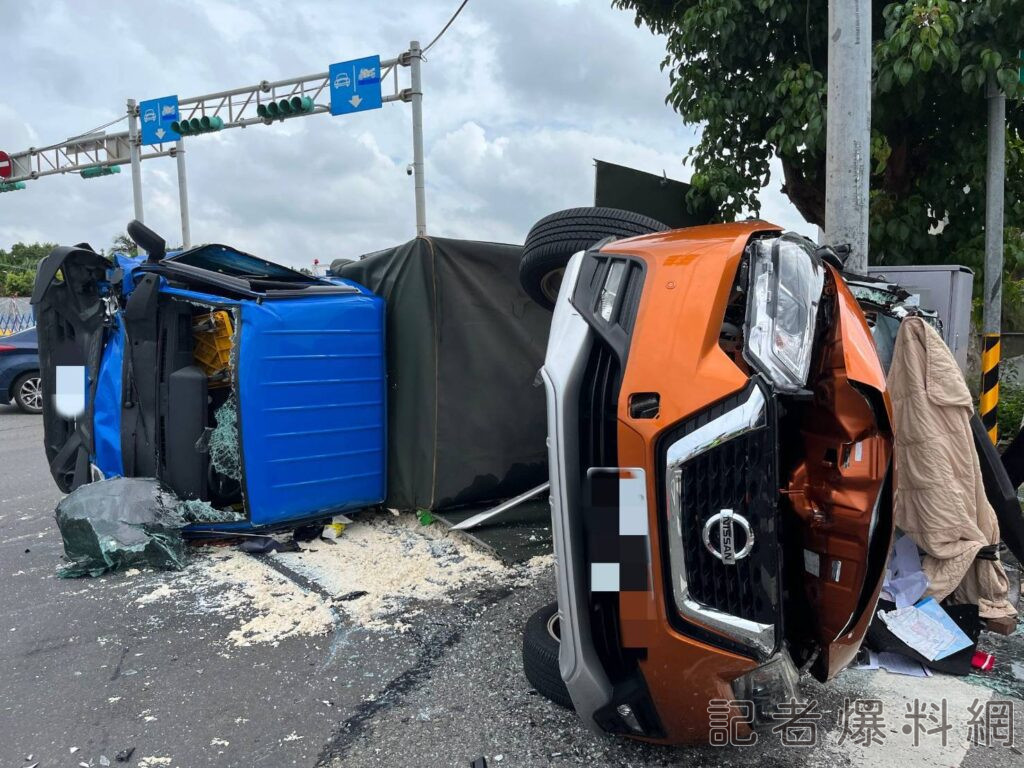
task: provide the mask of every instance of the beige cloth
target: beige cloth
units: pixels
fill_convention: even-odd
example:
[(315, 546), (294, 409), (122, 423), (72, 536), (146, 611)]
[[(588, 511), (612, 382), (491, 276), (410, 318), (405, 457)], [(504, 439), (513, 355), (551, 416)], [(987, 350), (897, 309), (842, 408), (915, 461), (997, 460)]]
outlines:
[(1014, 617), (1017, 613), (1007, 599), (1008, 580), (1000, 562), (974, 559), (984, 545), (998, 544), (1000, 537), (996, 515), (985, 495), (981, 471), (969, 421), (974, 410), (971, 395), (951, 353), (935, 329), (918, 317), (904, 319), (896, 339), (888, 382), (894, 413), (896, 483), (895, 498), (895, 524), (912, 538), (924, 553), (921, 566), (931, 582), (928, 594), (940, 600), (952, 594), (956, 603), (978, 603), (982, 618)]

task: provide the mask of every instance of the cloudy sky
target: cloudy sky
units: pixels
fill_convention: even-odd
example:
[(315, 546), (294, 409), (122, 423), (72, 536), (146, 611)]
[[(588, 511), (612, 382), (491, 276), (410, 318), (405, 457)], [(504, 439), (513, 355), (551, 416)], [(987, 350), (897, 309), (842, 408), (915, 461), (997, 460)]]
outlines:
[[(609, 0), (473, 0), (428, 56), (423, 68), (428, 231), (435, 235), (521, 243), (532, 221), (554, 210), (593, 203), (593, 157), (686, 181), (691, 173), (682, 160), (700, 128), (686, 125), (664, 102), (669, 80), (660, 69), (664, 40), (634, 26), (631, 13), (612, 9)], [(1, 0), (5, 43), (0, 48), (0, 148), (10, 152), (63, 140), (120, 116), (129, 97), (141, 100), (175, 93), (183, 97), (321, 71), (331, 62), (377, 53), (388, 59), (406, 48), (411, 38), (427, 43), (454, 12), (458, 0), (289, 0), (173, 0), (161, 3), (100, 0)], [(193, 242), (224, 241), (266, 257), (298, 265), (362, 253), (402, 242), (414, 234), (413, 184), (405, 169), (412, 159), (410, 106), (393, 102), (379, 110), (343, 117), (317, 116), (186, 140)], [(105, 248), (132, 216), (131, 180), (126, 166), (119, 175), (86, 181), (73, 174), (29, 182), (27, 190), (0, 196), (0, 249), (19, 241), (87, 242)], [(180, 240), (175, 161), (161, 157), (142, 164), (146, 222), (174, 244)], [(762, 216), (789, 228), (812, 230), (780, 194), (775, 180), (762, 195)]]

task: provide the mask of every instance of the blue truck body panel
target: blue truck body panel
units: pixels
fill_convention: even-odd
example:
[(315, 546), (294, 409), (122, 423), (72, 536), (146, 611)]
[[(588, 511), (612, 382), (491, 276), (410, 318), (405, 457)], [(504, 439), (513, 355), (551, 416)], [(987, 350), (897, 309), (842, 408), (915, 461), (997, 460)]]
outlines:
[[(225, 532), (274, 527), (381, 503), (386, 495), (386, 416), (385, 301), (352, 281), (334, 281), (356, 288), (358, 293), (335, 293), (266, 300), (235, 299), (173, 286), (161, 277), (159, 293), (198, 305), (229, 309), (236, 319), (233, 386), (238, 400), (243, 495), (248, 521), (228, 523), (206, 523), (189, 526), (195, 532)], [(126, 359), (124, 323), (118, 310), (113, 327), (107, 329), (94, 404), (94, 463), (106, 478), (123, 475), (121, 416)], [(130, 295), (136, 284), (134, 268), (144, 261), (117, 254), (117, 264), (123, 271), (122, 296)]]
[(237, 386), (246, 498), (253, 526), (269, 525), (314, 514), (326, 514), (380, 503), (385, 496), (385, 418), (384, 300), (367, 293), (283, 300), (262, 303), (242, 302), (238, 344)]
[(99, 368), (93, 415), (94, 456), (93, 462), (106, 478), (124, 475), (121, 441), (121, 422), (124, 352), (124, 337), (122, 320), (115, 314), (113, 327), (108, 330)]

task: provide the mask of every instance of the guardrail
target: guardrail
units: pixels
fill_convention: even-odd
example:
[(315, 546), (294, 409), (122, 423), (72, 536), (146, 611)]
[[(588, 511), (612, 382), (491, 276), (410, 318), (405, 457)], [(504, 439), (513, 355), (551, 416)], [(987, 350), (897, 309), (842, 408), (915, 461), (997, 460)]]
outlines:
[(0, 337), (10, 335), (32, 327), (36, 324), (31, 312), (26, 313), (14, 313), (0, 314)]

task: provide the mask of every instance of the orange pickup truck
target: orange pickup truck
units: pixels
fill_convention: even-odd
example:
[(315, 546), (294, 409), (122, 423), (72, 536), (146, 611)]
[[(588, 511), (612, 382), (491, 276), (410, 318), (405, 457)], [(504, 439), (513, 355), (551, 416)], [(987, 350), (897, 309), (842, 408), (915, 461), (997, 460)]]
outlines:
[[(885, 379), (865, 317), (845, 283), (837, 253), (759, 220), (670, 231), (620, 211), (578, 209), (543, 219), (530, 235), (521, 272), (524, 287), (554, 310), (543, 375), (547, 395), (550, 473), (558, 603), (538, 612), (527, 627), (523, 657), (527, 674), (541, 692), (572, 706), (593, 729), (664, 743), (707, 742), (714, 708), (739, 713), (753, 729), (768, 721), (776, 703), (791, 699), (801, 670), (825, 682), (853, 660), (867, 629), (881, 585), (892, 536), (892, 431)], [(557, 646), (558, 675), (544, 655), (543, 635)], [(594, 244), (573, 254), (556, 252), (588, 239)]]

